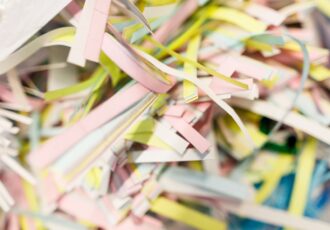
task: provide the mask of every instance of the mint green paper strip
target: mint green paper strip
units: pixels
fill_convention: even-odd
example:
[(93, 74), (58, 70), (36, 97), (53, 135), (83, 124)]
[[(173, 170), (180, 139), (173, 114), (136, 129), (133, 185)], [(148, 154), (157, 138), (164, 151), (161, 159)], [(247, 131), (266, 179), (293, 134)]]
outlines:
[[(304, 43), (298, 39), (288, 34), (284, 34), (283, 36), (285, 36), (292, 40), (298, 44), (303, 54), (303, 66), (299, 88), (296, 91), (289, 108), (286, 110), (282, 117), (275, 125), (271, 130), (267, 138), (264, 143), (265, 144), (270, 141), (272, 137), (279, 129), (288, 115), (296, 105), (299, 97), (301, 94), (306, 81), (309, 75), (310, 67), (310, 61), (308, 51)], [(253, 153), (247, 158), (238, 165), (233, 171), (230, 176), (233, 179), (237, 179), (241, 178), (241, 177), (250, 165), (253, 159), (259, 152), (263, 147), (265, 145), (262, 145), (258, 148), (254, 149)], [(263, 36), (270, 33), (259, 33), (261, 34), (257, 34), (253, 35), (254, 38), (259, 36)], [(250, 36), (249, 38), (245, 38), (247, 39), (251, 38)]]
[(255, 37), (253, 36), (250, 38), (256, 41), (257, 41), (269, 44), (270, 45), (277, 45), (282, 46), (286, 43), (285, 42), (282, 36), (278, 36), (270, 34), (263, 34), (261, 35), (255, 36)]

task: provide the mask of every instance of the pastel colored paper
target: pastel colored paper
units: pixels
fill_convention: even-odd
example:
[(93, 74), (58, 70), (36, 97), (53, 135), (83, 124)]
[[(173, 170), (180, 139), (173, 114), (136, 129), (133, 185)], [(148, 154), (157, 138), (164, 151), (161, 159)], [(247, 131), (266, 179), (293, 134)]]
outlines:
[(0, 229), (18, 230), (43, 229), (119, 229), (278, 229), (329, 229), (330, 191), (329, 187), (330, 171), (330, 109), (329, 32), (330, 25), (328, 0), (275, 1), (267, 0), (236, 1), (196, 0), (76, 0), (42, 1), (0, 0)]

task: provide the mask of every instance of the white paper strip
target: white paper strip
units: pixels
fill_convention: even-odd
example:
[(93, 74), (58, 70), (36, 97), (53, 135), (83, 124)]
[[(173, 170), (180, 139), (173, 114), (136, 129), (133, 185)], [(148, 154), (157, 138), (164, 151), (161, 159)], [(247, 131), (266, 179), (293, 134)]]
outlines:
[(50, 20), (64, 8), (71, 0), (58, 0), (54, 1), (36, 0), (9, 0), (4, 3), (0, 23), (0, 36), (1, 40), (0, 47), (0, 60), (4, 60), (7, 56), (18, 48), (40, 29)]

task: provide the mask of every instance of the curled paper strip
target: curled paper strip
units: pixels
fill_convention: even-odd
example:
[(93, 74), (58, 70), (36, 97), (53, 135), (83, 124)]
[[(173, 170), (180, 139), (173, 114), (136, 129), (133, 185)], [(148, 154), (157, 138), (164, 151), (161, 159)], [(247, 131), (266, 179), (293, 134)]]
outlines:
[(0, 70), (0, 187), (1, 229), (186, 229), (265, 229), (270, 228), (317, 229), (329, 229), (329, 181), (330, 109), (330, 91), (328, 57), (330, 53), (319, 41), (327, 41), (328, 0), (293, 2), (289, 1), (141, 0), (100, 0), (44, 2), (33, 0), (29, 6), (19, 0), (3, 1), (0, 15)]

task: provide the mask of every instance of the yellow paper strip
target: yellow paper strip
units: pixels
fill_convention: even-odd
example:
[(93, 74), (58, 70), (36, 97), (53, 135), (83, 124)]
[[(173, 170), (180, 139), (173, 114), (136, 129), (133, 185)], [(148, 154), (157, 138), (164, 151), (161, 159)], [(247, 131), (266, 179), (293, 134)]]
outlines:
[[(190, 81), (184, 80), (183, 83), (183, 96), (186, 103), (189, 103), (198, 99), (198, 88), (192, 83)], [(197, 35), (188, 43), (187, 52), (186, 56), (192, 60), (197, 61), (198, 54), (198, 50), (200, 45), (201, 40), (201, 36)], [(194, 77), (197, 77), (197, 68), (189, 63), (184, 63), (184, 71), (190, 75)]]
[(212, 229), (217, 230), (227, 229), (227, 228), (225, 223), (192, 209), (178, 203), (170, 200), (163, 197), (159, 197), (152, 203), (151, 207), (151, 211), (168, 218), (177, 221), (181, 222), (197, 229), (210, 230)]
[(87, 158), (86, 158), (75, 168), (69, 173), (65, 175), (65, 179), (68, 181), (72, 180), (78, 174), (79, 174), (82, 169), (86, 168), (91, 161), (97, 156), (103, 152), (106, 148), (110, 144), (118, 137), (118, 135), (128, 128), (129, 125), (136, 119), (148, 108), (152, 105), (155, 100), (156, 100), (157, 96), (153, 95), (150, 95), (147, 102), (136, 111), (132, 116), (127, 122), (117, 129), (94, 150), (89, 154)]
[(172, 148), (165, 143), (158, 137), (151, 132), (147, 132), (149, 133), (130, 133), (125, 135), (125, 139), (128, 140), (136, 142), (150, 146), (156, 147), (162, 149), (172, 150)]
[(98, 167), (94, 167), (90, 169), (90, 170), (87, 174), (85, 178), (85, 180), (90, 187), (98, 189), (99, 188), (100, 188), (102, 182), (101, 179), (102, 172), (100, 168)]
[[(180, 47), (181, 47), (198, 32), (200, 32), (201, 25), (206, 21), (207, 17), (205, 15), (197, 20), (182, 34), (174, 40), (168, 45), (168, 49), (175, 50)], [(163, 58), (166, 54), (167, 53), (162, 50), (157, 56), (157, 58)]]
[[(301, 52), (300, 46), (296, 43), (292, 41), (287, 41), (289, 42), (286, 42), (282, 48), (282, 49), (297, 52)], [(329, 55), (329, 50), (315, 46), (310, 45), (306, 45), (307, 50), (311, 53), (313, 52), (317, 52), (325, 56)]]
[[(23, 179), (22, 183), (24, 191), (29, 208), (33, 211), (38, 211), (39, 207), (36, 194), (36, 191), (32, 185), (24, 180)], [(23, 229), (31, 229), (31, 227), (30, 225), (27, 217), (22, 216)], [(41, 230), (45, 229), (42, 224), (43, 223), (39, 220), (33, 220), (33, 221), (35, 224), (35, 229), (37, 230)]]
[(265, 176), (263, 186), (257, 191), (255, 199), (257, 203), (263, 203), (273, 192), (276, 188), (279, 182), (283, 175), (287, 172), (293, 161), (293, 157), (289, 155), (279, 155), (278, 158), (275, 163), (274, 168), (274, 169)]
[(318, 81), (322, 81), (330, 78), (330, 69), (322, 65), (312, 65), (310, 69), (310, 75), (314, 80)]
[(74, 94), (82, 91), (101, 83), (105, 80), (107, 76), (107, 72), (101, 67), (99, 67), (88, 80), (82, 82), (69, 87), (52, 91), (46, 92), (45, 95), (45, 99), (48, 101), (56, 100), (60, 98)]
[(293, 190), (289, 207), (288, 211), (292, 214), (297, 215), (303, 215), (305, 208), (311, 180), (314, 167), (316, 154), (317, 142), (314, 138), (310, 137), (307, 142), (303, 150), (299, 156), (296, 170), (296, 174), (294, 184)]
[(202, 70), (227, 82), (239, 87), (243, 89), (248, 89), (248, 85), (238, 81), (234, 79), (221, 74), (213, 69), (206, 67), (203, 65), (190, 59), (185, 57), (166, 47), (151, 37), (146, 36), (148, 37), (145, 38), (157, 47), (163, 50), (167, 53), (174, 57), (180, 61), (190, 63), (190, 64), (195, 66), (201, 70)]
[(246, 30), (246, 31), (258, 33), (259, 32), (263, 32), (267, 29), (267, 24), (257, 20), (250, 16), (244, 13), (234, 9), (223, 7), (219, 7), (214, 9), (211, 15), (211, 18), (225, 21), (236, 25)]
[(188, 161), (187, 163), (188, 167), (196, 171), (203, 171), (203, 167), (201, 161)]
[(315, 3), (316, 1), (316, 5), (320, 11), (322, 11), (326, 16), (330, 17), (330, 1), (328, 0), (316, 0)]

